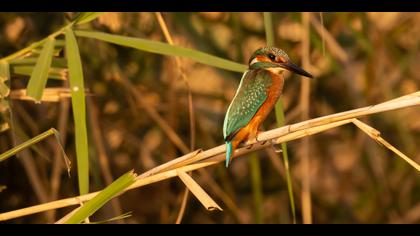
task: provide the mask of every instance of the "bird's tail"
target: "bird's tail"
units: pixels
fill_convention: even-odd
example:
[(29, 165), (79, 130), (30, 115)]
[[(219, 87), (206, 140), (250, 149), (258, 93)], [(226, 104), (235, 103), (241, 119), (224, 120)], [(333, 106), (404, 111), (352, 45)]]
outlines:
[(233, 148), (232, 143), (231, 141), (227, 141), (226, 144), (226, 168), (227, 168), (230, 162), (232, 153), (233, 152)]
[(239, 141), (234, 139), (235, 140), (226, 141), (226, 169), (232, 160), (232, 157), (235, 150), (238, 146), (240, 142)]

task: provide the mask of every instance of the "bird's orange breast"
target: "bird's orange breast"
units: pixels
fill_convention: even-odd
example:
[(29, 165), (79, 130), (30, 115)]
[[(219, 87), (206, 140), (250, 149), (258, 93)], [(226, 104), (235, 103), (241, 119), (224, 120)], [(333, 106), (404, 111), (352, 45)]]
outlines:
[(263, 122), (267, 117), (272, 110), (274, 106), (281, 94), (283, 87), (284, 83), (284, 79), (282, 75), (270, 72), (272, 80), (272, 84), (267, 91), (268, 93), (267, 99), (265, 101), (251, 120), (243, 129), (248, 132), (248, 139), (252, 139), (256, 137), (258, 129)]

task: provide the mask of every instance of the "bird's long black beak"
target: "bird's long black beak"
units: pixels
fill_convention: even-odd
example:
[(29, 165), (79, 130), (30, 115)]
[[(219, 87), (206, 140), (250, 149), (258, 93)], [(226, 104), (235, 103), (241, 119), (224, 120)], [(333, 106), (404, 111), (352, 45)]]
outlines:
[(304, 70), (295, 64), (290, 61), (288, 61), (284, 63), (279, 63), (278, 65), (283, 68), (296, 73), (302, 75), (306, 77), (313, 78), (313, 76), (309, 73)]

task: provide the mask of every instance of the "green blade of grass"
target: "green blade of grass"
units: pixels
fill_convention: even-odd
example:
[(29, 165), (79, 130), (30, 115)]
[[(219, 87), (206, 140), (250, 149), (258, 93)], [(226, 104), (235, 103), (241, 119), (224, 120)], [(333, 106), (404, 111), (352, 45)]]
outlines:
[(117, 35), (99, 32), (89, 31), (75, 31), (76, 36), (92, 38), (123, 46), (130, 47), (140, 50), (149, 52), (171, 56), (177, 56), (189, 58), (198, 62), (212, 66), (228, 70), (239, 72), (244, 72), (248, 66), (225, 59), (195, 50), (181, 47), (151, 40), (137, 38)]
[(7, 159), (24, 149), (39, 142), (44, 139), (53, 134), (57, 133), (57, 131), (53, 128), (50, 129), (38, 135), (37, 136), (22, 143), (13, 148), (8, 150), (0, 155), (0, 162), (1, 162)]
[(133, 170), (123, 175), (116, 180), (103, 190), (99, 192), (96, 196), (86, 203), (68, 219), (65, 223), (68, 224), (77, 224), (82, 222), (88, 217), (95, 213), (99, 209), (106, 203), (126, 189), (129, 186), (135, 182), (136, 175)]
[(262, 186), (261, 175), (260, 163), (258, 155), (254, 152), (255, 153), (252, 153), (250, 157), (251, 181), (252, 185), (254, 202), (255, 212), (254, 221), (258, 224), (262, 224), (263, 222), (263, 208), (262, 204), (263, 200)]
[(88, 147), (86, 120), (86, 109), (84, 87), (84, 81), (81, 61), (77, 42), (74, 34), (71, 28), (67, 27), (65, 30), (66, 43), (65, 50), (67, 56), (69, 73), (69, 79), (71, 94), (72, 106), (75, 128), (75, 137), (76, 147), (77, 163), (79, 187), (80, 195), (89, 193), (89, 170)]
[(10, 78), (9, 63), (6, 61), (0, 61), (0, 99), (2, 99), (8, 96), (10, 92), (10, 88), (9, 87), (6, 83), (7, 80), (8, 82)]
[[(296, 215), (294, 199), (293, 191), (293, 187), (291, 177), (289, 164), (288, 157), (287, 146), (285, 142), (281, 144), (283, 159), (285, 170), (287, 185), (288, 189), (289, 199), (292, 215), (293, 223), (296, 223)], [(280, 100), (276, 103), (275, 107), (275, 111), (277, 123), (280, 128), (284, 125), (284, 118), (283, 105), (281, 100)]]
[(99, 16), (105, 12), (83, 12), (81, 13), (77, 13), (74, 19), (74, 22), (78, 25), (87, 23), (95, 19)]
[(0, 162), (5, 160), (16, 154), (22, 150), (28, 147), (32, 148), (34, 151), (40, 155), (43, 153), (34, 145), (37, 143), (46, 138), (52, 134), (54, 134), (56, 140), (63, 155), (64, 162), (67, 168), (68, 174), (70, 176), (71, 161), (70, 161), (65, 152), (62, 144), (59, 132), (56, 129), (52, 128), (44, 132), (33, 138), (29, 139), (29, 138), (18, 124), (15, 124), (15, 122), (11, 122), (11, 119), (6, 118), (6, 122), (12, 125), (12, 130), (14, 135), (18, 135), (22, 139), (28, 139), (28, 140), (5, 152), (0, 155)]
[(54, 48), (55, 40), (53, 37), (49, 37), (45, 42), (42, 49), (41, 53), (35, 65), (34, 69), (27, 86), (27, 96), (34, 98), (36, 102), (40, 101), (48, 78), (48, 74), (52, 60)]
[(56, 39), (55, 44), (55, 48), (64, 48), (65, 44), (65, 40), (61, 39)]
[[(47, 78), (52, 79), (62, 80), (66, 80), (67, 76), (66, 77), (67, 71), (68, 70), (61, 68), (50, 67), (47, 76)], [(13, 66), (11, 69), (12, 74), (17, 75), (31, 75), (34, 69), (34, 67), (32, 66), (22, 66), (18, 65), (20, 66)]]
[[(35, 65), (38, 58), (36, 57), (28, 57), (26, 58), (11, 60), (10, 65), (13, 71), (13, 68), (15, 66), (33, 66)], [(51, 67), (62, 68), (67, 68), (67, 60), (64, 58), (53, 58), (51, 65)]]
[[(31, 51), (31, 56), (35, 56), (35, 57), (39, 56), (42, 52), (42, 48), (36, 48)], [(54, 47), (52, 55), (56, 57), (58, 57), (63, 48), (55, 47)]]
[[(27, 134), (26, 134), (20, 123), (16, 120), (14, 120), (13, 123), (12, 129), (15, 139), (15, 146), (20, 144), (22, 143), (17, 144), (17, 140), (29, 140), (32, 138)], [(50, 161), (50, 159), (48, 159), (42, 151), (34, 144), (27, 147), (31, 149), (36, 153), (36, 154), (42, 157), (46, 160)], [(7, 117), (6, 121), (10, 123), (11, 123), (11, 119), (8, 119)], [(16, 154), (16, 157), (20, 158), (20, 154), (19, 156), (17, 152)]]
[(264, 24), (266, 36), (267, 45), (270, 46), (274, 46), (275, 42), (274, 37), (273, 26), (271, 13), (269, 12), (264, 12), (263, 15), (264, 20)]
[[(290, 170), (289, 167), (287, 147), (286, 143), (281, 143), (282, 150), (283, 160), (285, 168), (287, 185), (288, 189), (289, 198), (293, 221), (293, 223), (296, 223), (295, 202), (294, 204), (293, 188), (291, 180)], [(264, 12), (263, 14), (266, 36), (267, 44), (270, 46), (274, 46), (275, 42), (274, 41), (274, 35), (273, 28), (272, 17), (270, 12)], [(280, 98), (275, 105), (275, 113), (278, 126), (281, 127), (284, 125), (284, 112), (282, 102)]]

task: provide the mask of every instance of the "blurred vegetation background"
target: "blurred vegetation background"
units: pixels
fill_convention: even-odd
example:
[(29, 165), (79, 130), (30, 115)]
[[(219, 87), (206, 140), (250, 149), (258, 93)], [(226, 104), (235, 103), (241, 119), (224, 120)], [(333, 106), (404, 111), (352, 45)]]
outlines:
[[(146, 52), (80, 37), (78, 41), (83, 66), (85, 86), (88, 91), (86, 101), (90, 171), (90, 192), (105, 188), (107, 180), (112, 180), (132, 169), (138, 174), (183, 154), (143, 109), (142, 105), (152, 108), (171, 126), (189, 148), (191, 141), (188, 102), (188, 88), (179, 73), (177, 62), (171, 57)], [(310, 85), (309, 117), (313, 118), (382, 102), (420, 90), (420, 71), (417, 65), (420, 61), (420, 13), (311, 13), (308, 37), (310, 47), (308, 71), (315, 76)], [(420, 180), (418, 172), (350, 124), (310, 137), (310, 172), (303, 172), (300, 154), (301, 141), (288, 142), (289, 157), (297, 214), (297, 222), (302, 223), (301, 179), (304, 174), (311, 180), (312, 218), (314, 223), (420, 223)], [(27, 100), (17, 91), (26, 87), (29, 75), (13, 75), (11, 82), (11, 108), (15, 127), (1, 126), (0, 154), (13, 147), (12, 130), (18, 140), (27, 140), (54, 126), (59, 131), (67, 154), (73, 163), (71, 179), (67, 174), (55, 138), (49, 138), (22, 152), (19, 156), (0, 163), (0, 213), (54, 200), (78, 195), (73, 121), (70, 100), (64, 96), (54, 101), (37, 104)], [(259, 161), (256, 166), (252, 158), (238, 158), (226, 169), (223, 164), (207, 168), (207, 174), (193, 172), (193, 178), (224, 208), (223, 212), (209, 212), (191, 195), (187, 203), (182, 223), (292, 223), (284, 167), (279, 154), (268, 148), (255, 153)], [(175, 45), (194, 49), (244, 64), (256, 49), (266, 45), (263, 13), (242, 13), (211, 12), (207, 13), (162, 13)], [(212, 67), (181, 57), (180, 64), (191, 90), (196, 124), (195, 148), (208, 149), (223, 143), (222, 127), (225, 113), (241, 79), (241, 74)], [(174, 223), (179, 211), (185, 187), (179, 179), (172, 179), (127, 192), (97, 212), (91, 219), (100, 221), (130, 211), (132, 216), (118, 222), (133, 223)], [(66, 13), (0, 13), (0, 59), (47, 36), (66, 24)], [(417, 106), (371, 116), (361, 119), (380, 131), (383, 137), (414, 160), (420, 163), (420, 112)], [(105, 13), (95, 20), (79, 28), (166, 42), (165, 38), (154, 13)], [(286, 51), (295, 64), (302, 65), (302, 35), (306, 32), (302, 22), (302, 13), (272, 13), (276, 46)], [(301, 121), (299, 103), (301, 78), (287, 73), (283, 99), (287, 125)], [(9, 220), (8, 223), (52, 223), (69, 212), (70, 207)], [(277, 127), (273, 112), (264, 124), (265, 130)], [(67, 81), (49, 80), (47, 87), (67, 86)], [(2, 105), (1, 122), (7, 122), (6, 108)], [(225, 198), (219, 189), (233, 199), (233, 205), (225, 202)], [(58, 75), (66, 76), (61, 70)]]

